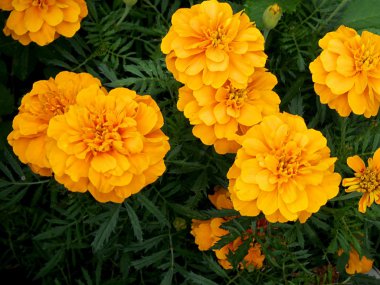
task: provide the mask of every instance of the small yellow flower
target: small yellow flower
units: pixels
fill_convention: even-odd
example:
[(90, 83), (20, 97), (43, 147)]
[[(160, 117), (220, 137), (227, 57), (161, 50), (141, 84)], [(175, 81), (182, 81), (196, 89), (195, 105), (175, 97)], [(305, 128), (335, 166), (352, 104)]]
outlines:
[(3, 30), (6, 36), (10, 36), (24, 45), (34, 42), (41, 46), (47, 45), (61, 35), (68, 37), (73, 37), (75, 33), (79, 30), (81, 21), (88, 13), (86, 2), (83, 0), (1, 0), (0, 9), (6, 10), (11, 12)]
[(81, 90), (94, 84), (99, 87), (101, 86), (100, 81), (89, 74), (85, 73), (74, 73), (65, 71), (59, 73), (54, 79), (52, 78), (35, 82), (31, 91), (22, 98), (21, 105), (18, 112), (13, 121), (13, 130), (8, 136), (8, 142), (13, 148), (14, 153), (17, 155), (21, 162), (28, 164), (34, 172), (44, 176), (51, 175), (50, 163), (48, 162), (46, 154), (46, 144), (48, 139), (46, 133), (50, 121), (54, 116), (63, 114), (68, 111), (69, 107), (75, 103), (76, 97)]
[(256, 68), (265, 66), (267, 56), (264, 52), (264, 37), (245, 13), (241, 12), (234, 14), (231, 6), (227, 3), (220, 3), (215, 0), (209, 0), (188, 8), (180, 8), (172, 15), (172, 25), (169, 31), (162, 41), (161, 46), (162, 52), (167, 55), (166, 59), (167, 67), (173, 74), (176, 79), (192, 90), (197, 90), (205, 85), (217, 88), (223, 86), (228, 80), (236, 88), (240, 89), (246, 87), (249, 78), (254, 72)]
[[(351, 248), (351, 250), (349, 254), (349, 259), (345, 267), (346, 273), (351, 275), (356, 274), (362, 273), (363, 274), (368, 273), (372, 268), (373, 264), (373, 260), (367, 258), (367, 257), (363, 256), (360, 258), (358, 253), (355, 249)], [(341, 255), (343, 252), (342, 248), (338, 251), (338, 255)]]
[(192, 229), (190, 233), (195, 237), (195, 242), (198, 246), (199, 250), (203, 251), (208, 250), (223, 236), (229, 233), (220, 227), (226, 220), (222, 218), (214, 218), (209, 220), (198, 220), (192, 219)]
[(250, 128), (242, 140), (242, 147), (238, 150), (235, 162), (228, 172), (227, 176), (230, 181), (229, 188), (234, 208), (245, 216), (257, 216), (262, 211), (269, 222), (283, 222), (299, 220), (304, 222), (323, 205), (330, 199), (337, 195), (341, 178), (339, 174), (334, 172), (334, 165), (336, 158), (330, 157), (330, 151), (327, 145), (327, 141), (319, 131), (308, 129), (302, 117), (285, 113), (280, 113), (265, 117), (261, 123)]
[(364, 30), (360, 37), (355, 30), (341, 25), (336, 31), (327, 33), (319, 42), (320, 47), (323, 49), (321, 53), (309, 66), (314, 84), (315, 91), (320, 98), (321, 103), (326, 104), (332, 109), (336, 109), (339, 114), (344, 117), (348, 116), (352, 112), (358, 115), (363, 115), (368, 118), (377, 115), (380, 104), (380, 36)]
[(363, 193), (363, 194), (360, 200), (358, 209), (361, 213), (365, 213), (367, 208), (371, 206), (375, 202), (376, 204), (380, 204), (380, 148), (375, 153), (373, 157), (368, 159), (368, 166), (366, 167), (363, 161), (360, 157), (356, 155), (348, 158), (347, 161), (348, 166), (355, 171), (355, 177), (351, 178), (344, 178), (342, 182), (342, 186), (347, 187), (346, 192), (354, 192), (354, 191)]

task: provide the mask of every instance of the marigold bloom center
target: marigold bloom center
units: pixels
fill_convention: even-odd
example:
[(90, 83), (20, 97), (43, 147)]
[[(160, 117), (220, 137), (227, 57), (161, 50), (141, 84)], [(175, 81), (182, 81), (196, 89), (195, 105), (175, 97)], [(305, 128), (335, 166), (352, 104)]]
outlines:
[(207, 37), (210, 41), (211, 39), (211, 45), (214, 47), (226, 48), (226, 39), (225, 30), (223, 26), (221, 26), (216, 29), (218, 30), (208, 30), (206, 34)]
[(283, 153), (279, 156), (278, 161), (279, 159), (278, 167), (277, 165), (278, 176), (286, 177), (288, 178), (292, 177), (298, 173), (298, 171), (300, 164), (299, 160), (300, 156), (300, 153), (292, 154), (294, 153), (286, 153), (284, 150)]
[(84, 141), (88, 146), (92, 152), (107, 152), (113, 149), (115, 142), (121, 141), (120, 130), (120, 124), (114, 120), (110, 120), (110, 116), (113, 116), (113, 114), (104, 114), (91, 115), (91, 120), (94, 125), (84, 129)]
[(354, 53), (355, 65), (358, 71), (368, 71), (373, 69), (376, 68), (379, 62), (380, 58), (380, 54), (376, 52), (375, 48), (375, 44), (370, 41), (367, 41), (367, 43), (364, 43), (360, 46), (362, 47), (355, 52)]
[(49, 118), (56, 115), (61, 115), (65, 113), (69, 107), (71, 102), (69, 102), (70, 100), (61, 93), (59, 92), (48, 92), (44, 94), (39, 94), (39, 99), (42, 104), (43, 108), (43, 110), (45, 113)]
[(36, 6), (41, 8), (42, 7), (47, 6), (49, 1), (47, 0), (33, 0), (32, 5), (32, 6)]
[(228, 95), (227, 96), (226, 101), (226, 105), (235, 108), (241, 108), (244, 104), (247, 98), (247, 90), (245, 89), (238, 89), (232, 86), (230, 86)]
[(379, 181), (379, 176), (377, 172), (370, 168), (367, 168), (362, 175), (361, 173), (359, 185), (361, 187), (357, 190), (359, 190), (362, 192), (372, 192), (378, 189), (380, 184)]

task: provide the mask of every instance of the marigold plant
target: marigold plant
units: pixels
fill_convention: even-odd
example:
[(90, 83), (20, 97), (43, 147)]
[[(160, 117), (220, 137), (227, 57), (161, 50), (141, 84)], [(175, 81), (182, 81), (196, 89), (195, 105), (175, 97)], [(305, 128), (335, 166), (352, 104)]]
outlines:
[[(373, 260), (370, 259), (365, 256), (360, 257), (358, 253), (355, 249), (351, 248), (350, 252), (349, 253), (349, 258), (347, 263), (345, 267), (346, 273), (351, 275), (360, 273), (363, 274), (368, 273), (372, 268), (373, 264)], [(338, 255), (344, 254), (342, 249), (338, 251)]]
[(13, 130), (8, 136), (8, 142), (13, 148), (14, 153), (18, 156), (21, 162), (28, 164), (34, 172), (46, 176), (51, 175), (50, 164), (46, 155), (47, 129), (50, 121), (54, 116), (64, 114), (75, 101), (78, 93), (83, 89), (95, 84), (99, 88), (101, 85), (100, 81), (87, 73), (74, 73), (65, 71), (60, 73), (54, 78), (35, 82), (31, 91), (25, 95), (22, 99), (18, 114), (13, 120)]
[(126, 88), (117, 88), (110, 91), (108, 95), (97, 85), (92, 85), (79, 93), (76, 99), (76, 104), (71, 107), (67, 113), (52, 118), (47, 133), (51, 139), (47, 149), (47, 156), (57, 181), (63, 184), (71, 191), (84, 192), (88, 190), (97, 201), (102, 202), (110, 201), (120, 203), (126, 198), (138, 192), (147, 185), (155, 181), (165, 170), (164, 157), (169, 149), (168, 137), (160, 130), (164, 122), (159, 107), (149, 95), (141, 96)]
[(61, 35), (68, 37), (73, 37), (76, 32), (80, 29), (80, 23), (83, 18), (87, 16), (87, 6), (85, 0), (2, 0), (0, 4), (0, 9), (6, 10), (11, 12), (3, 30), (5, 35), (10, 36), (24, 45), (28, 45), (30, 42), (34, 42), (41, 46), (47, 45)]
[(229, 189), (234, 208), (239, 211), (241, 215), (250, 216), (257, 216), (262, 211), (269, 222), (283, 222), (299, 220), (304, 222), (331, 198), (338, 194), (341, 178), (339, 174), (334, 172), (334, 164), (336, 158), (330, 157), (330, 150), (327, 146), (327, 141), (321, 133), (313, 129), (308, 129), (302, 117), (285, 113), (278, 114), (265, 117), (261, 123), (251, 128), (242, 139), (242, 148), (238, 150), (235, 162), (228, 172), (227, 176), (230, 180)]
[(262, 68), (256, 70), (252, 76), (250, 76), (247, 87), (240, 89), (234, 87), (232, 83), (228, 81), (221, 87), (217, 89), (210, 86), (204, 86), (198, 90), (193, 91), (186, 86), (179, 89), (179, 99), (177, 103), (177, 107), (189, 120), (193, 126), (193, 134), (200, 139), (205, 145), (213, 145), (218, 154), (235, 153), (240, 146), (238, 142), (238, 137), (244, 134), (252, 126), (260, 122), (264, 116), (279, 112), (279, 108), (280, 100), (278, 95), (272, 90), (277, 83), (276, 77), (271, 73)]
[(245, 88), (249, 78), (257, 67), (264, 67), (267, 57), (264, 52), (264, 37), (245, 13), (241, 12), (234, 14), (230, 5), (226, 3), (220, 3), (215, 0), (210, 0), (195, 5), (190, 8), (180, 8), (172, 15), (172, 25), (169, 31), (162, 41), (161, 46), (162, 52), (167, 55), (166, 60), (167, 66), (177, 80), (183, 83), (192, 90), (197, 90), (206, 85), (215, 88), (221, 87), (229, 80), (235, 88)]
[(322, 103), (337, 111), (341, 116), (346, 117), (352, 112), (358, 115), (363, 115), (368, 118), (377, 115), (380, 103), (380, 36), (364, 30), (360, 37), (355, 30), (341, 25), (337, 30), (326, 34), (319, 42), (319, 46), (323, 49), (321, 53), (310, 65), (315, 91), (319, 96)]
[(350, 168), (355, 171), (355, 177), (351, 178), (344, 178), (342, 182), (342, 186), (347, 187), (346, 192), (359, 192), (363, 194), (359, 202), (358, 210), (362, 213), (366, 213), (367, 207), (371, 207), (372, 203), (380, 204), (380, 149), (377, 149), (373, 157), (368, 159), (368, 166), (366, 167), (364, 162), (358, 155), (352, 156), (347, 159), (347, 163)]

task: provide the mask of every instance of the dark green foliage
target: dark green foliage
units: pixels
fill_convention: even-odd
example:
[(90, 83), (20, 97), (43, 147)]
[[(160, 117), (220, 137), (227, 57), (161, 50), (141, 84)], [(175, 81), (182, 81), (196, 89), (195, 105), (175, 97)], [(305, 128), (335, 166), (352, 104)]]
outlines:
[[(40, 48), (34, 44), (24, 47), (7, 37), (0, 35), (0, 229), (0, 269), (3, 279), (10, 276), (12, 283), (29, 284), (77, 284), (81, 285), (118, 284), (267, 284), (378, 284), (374, 279), (365, 275), (347, 276), (343, 270), (349, 255), (336, 255), (339, 248), (348, 251), (351, 245), (361, 254), (373, 258), (377, 267), (380, 260), (380, 206), (373, 205), (365, 215), (357, 212), (358, 193), (346, 194), (343, 189), (305, 223), (269, 224), (267, 228), (256, 229), (256, 225), (262, 217), (239, 217), (235, 210), (215, 210), (207, 198), (216, 185), (228, 186), (226, 174), (234, 159), (233, 155), (220, 156), (192, 135), (191, 126), (176, 107), (179, 84), (166, 69), (164, 57), (160, 50), (160, 43), (170, 26), (171, 15), (180, 7), (188, 7), (201, 1), (140, 0), (120, 22), (125, 12), (123, 1), (87, 0), (90, 15), (83, 20), (80, 32), (71, 39), (60, 38), (48, 46)], [(33, 82), (54, 76), (61, 70), (90, 73), (99, 78), (107, 88), (127, 87), (141, 94), (150, 94), (157, 100), (165, 119), (163, 130), (170, 138), (171, 149), (165, 159), (167, 172), (157, 181), (121, 204), (98, 203), (88, 194), (69, 192), (51, 179), (35, 175), (12, 154), (5, 140), (22, 96), (31, 89)], [(275, 89), (282, 99), (281, 110), (302, 115), (309, 126), (322, 132), (326, 137), (333, 156), (338, 158), (335, 170), (347, 178), (353, 174), (346, 164), (347, 157), (356, 154), (364, 158), (371, 157), (380, 144), (379, 117), (367, 119), (361, 116), (339, 117), (336, 113), (320, 103), (314, 92), (308, 65), (319, 53), (318, 41), (325, 33), (334, 29), (343, 21), (360, 30), (370, 28), (375, 32), (379, 30), (378, 9), (370, 9), (377, 0), (356, 1), (334, 0), (276, 1), (283, 6), (284, 13), (277, 27), (267, 34), (266, 49), (268, 56), (267, 68), (277, 76), (279, 82)], [(228, 254), (234, 269), (225, 271), (218, 263), (212, 251), (200, 252), (191, 233), (191, 219), (209, 219), (213, 217), (235, 217), (222, 226), (230, 232), (212, 247), (220, 248), (251, 230), (249, 236), (259, 242), (266, 257), (263, 269), (251, 271), (237, 269), (249, 246), (249, 239), (234, 253)], [(229, 1), (236, 12), (244, 8), (261, 29), (261, 12), (274, 1)], [(0, 25), (4, 24), (7, 12), (0, 12)], [(179, 219), (184, 222), (181, 228), (172, 223)], [(370, 12), (367, 18), (363, 11)]]

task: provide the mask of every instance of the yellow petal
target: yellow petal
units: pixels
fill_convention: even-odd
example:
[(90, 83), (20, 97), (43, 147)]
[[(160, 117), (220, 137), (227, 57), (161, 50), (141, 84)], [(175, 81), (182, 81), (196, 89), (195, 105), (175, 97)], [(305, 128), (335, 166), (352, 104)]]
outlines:
[(103, 153), (99, 154), (99, 153), (93, 157), (91, 161), (91, 167), (98, 172), (103, 173), (115, 168), (117, 166), (116, 159), (114, 158), (110, 155), (106, 153)]
[(49, 6), (45, 13), (42, 13), (43, 18), (49, 25), (54, 26), (55, 26), (62, 22), (64, 16), (62, 10), (56, 6)]
[(366, 168), (364, 163), (362, 159), (357, 155), (350, 157), (347, 158), (347, 165), (357, 173), (363, 172), (365, 169)]
[(278, 192), (276, 191), (267, 192), (261, 191), (257, 199), (257, 206), (264, 214), (269, 215), (273, 214), (277, 209), (278, 211)]

